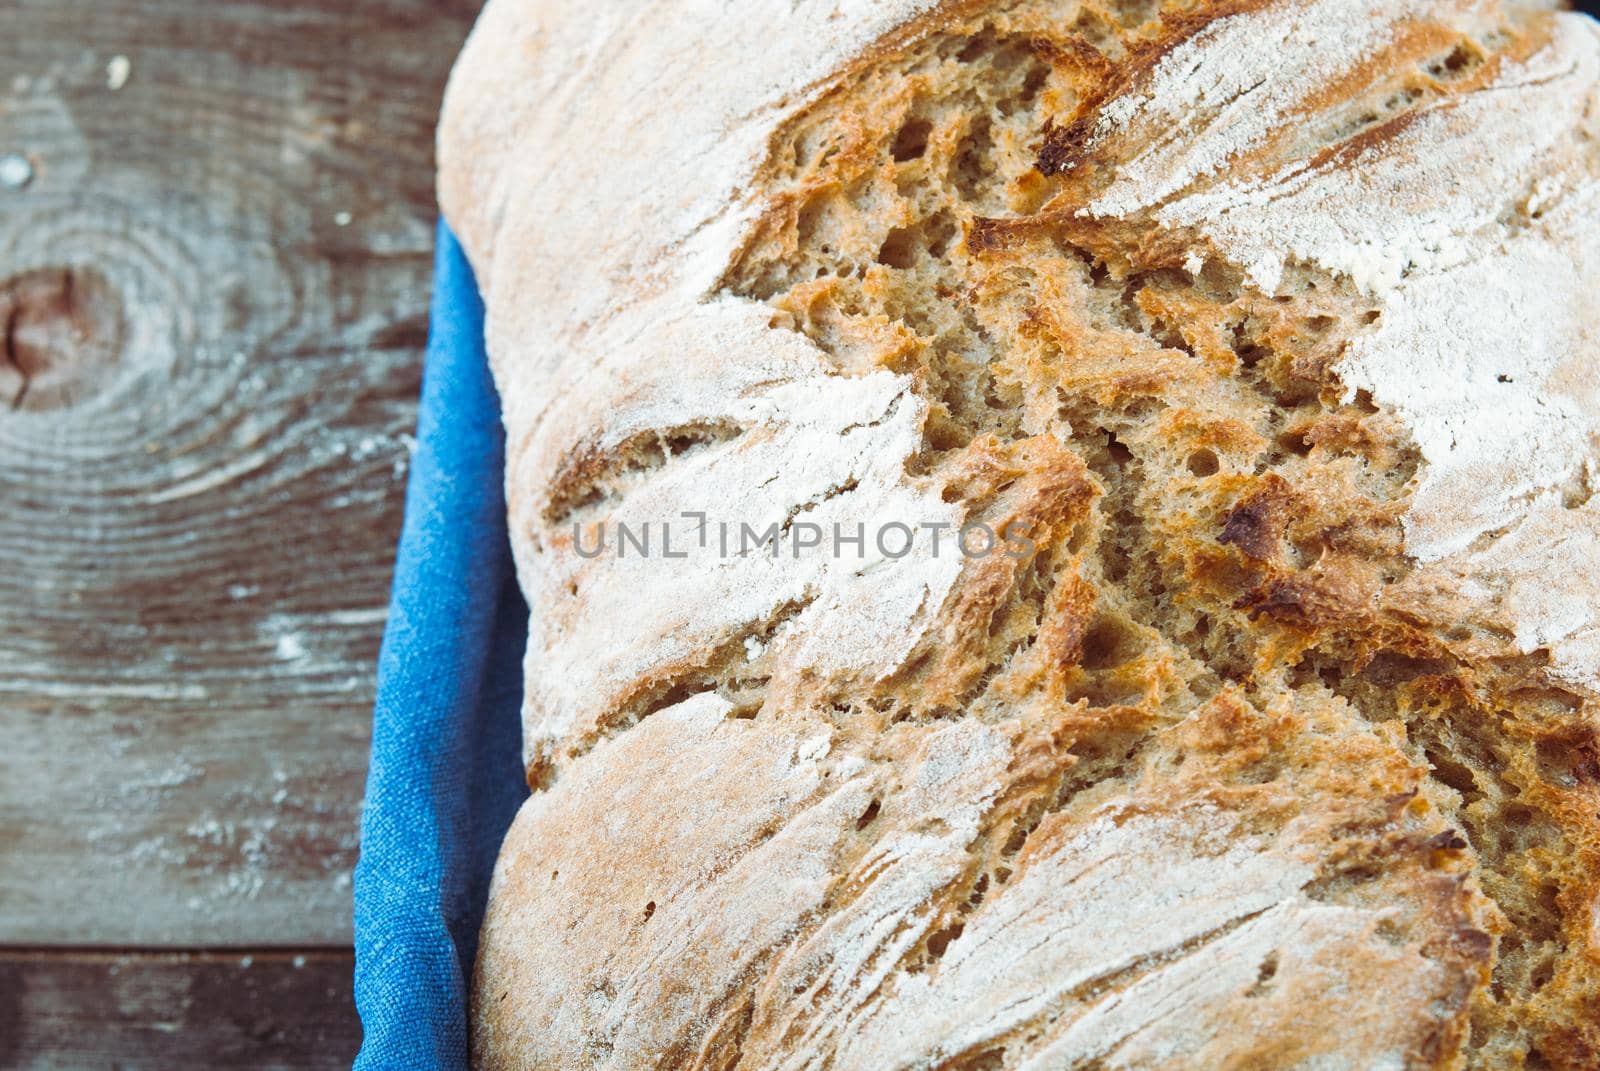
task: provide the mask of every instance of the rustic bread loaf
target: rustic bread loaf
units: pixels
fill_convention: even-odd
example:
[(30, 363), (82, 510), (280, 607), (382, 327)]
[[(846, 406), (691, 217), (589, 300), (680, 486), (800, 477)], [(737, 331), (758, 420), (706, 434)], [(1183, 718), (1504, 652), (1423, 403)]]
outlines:
[(511, 538), (532, 611), (525, 718), (531, 796), (508, 837), (495, 877), (474, 990), (474, 1058), (482, 1068), (1402, 1069), (1600, 1068), (1600, 503), (1592, 498), (1600, 449), (1600, 32), (1586, 19), (1515, 0), (957, 0), (491, 0), (451, 84), (440, 145), (442, 200), (487, 293), (489, 347), (506, 408)]

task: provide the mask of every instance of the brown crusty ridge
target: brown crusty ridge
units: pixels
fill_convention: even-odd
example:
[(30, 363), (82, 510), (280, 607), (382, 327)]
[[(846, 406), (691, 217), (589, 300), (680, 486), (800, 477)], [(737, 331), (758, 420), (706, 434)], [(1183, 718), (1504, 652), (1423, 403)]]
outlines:
[[(441, 197), (488, 296), (490, 352), (506, 406), (511, 534), (532, 612), (525, 719), (531, 796), (502, 849), (474, 985), (474, 1061), (483, 1068), (1196, 1069), (1600, 1068), (1600, 507), (1591, 494), (1600, 459), (1600, 32), (1543, 4), (1460, 0), (1013, 0), (757, 0), (590, 5), (571, 0), (491, 0), (455, 75), (441, 133)], [(1027, 532), (1034, 554), (718, 553), (690, 540), (687, 558), (580, 554), (608, 525), (677, 522), (685, 511), (782, 532), (885, 520)]]

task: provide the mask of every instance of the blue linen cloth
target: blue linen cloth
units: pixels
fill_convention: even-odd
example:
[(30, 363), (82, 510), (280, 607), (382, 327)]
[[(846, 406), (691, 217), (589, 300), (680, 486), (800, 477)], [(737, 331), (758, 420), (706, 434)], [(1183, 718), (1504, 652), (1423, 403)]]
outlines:
[(357, 1070), (462, 1071), (468, 1067), (467, 995), (490, 875), (501, 839), (527, 792), (520, 757), (521, 660), (528, 615), (515, 581), (506, 530), (503, 490), (504, 444), (498, 399), (488, 369), (483, 340), (483, 305), (470, 267), (453, 235), (441, 224), (418, 430), (387, 627), (380, 657), (370, 762), (354, 886), (355, 994), (364, 1034)]

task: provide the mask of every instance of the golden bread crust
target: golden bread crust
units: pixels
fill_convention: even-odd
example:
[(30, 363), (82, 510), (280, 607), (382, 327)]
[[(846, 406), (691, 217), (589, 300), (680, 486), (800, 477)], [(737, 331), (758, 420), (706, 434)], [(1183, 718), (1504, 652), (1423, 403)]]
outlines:
[[(455, 76), (441, 136), (441, 196), (488, 296), (490, 352), (506, 406), (512, 541), (533, 612), (525, 716), (531, 797), (508, 837), (496, 874), (475, 985), (475, 1061), (484, 1068), (1592, 1068), (1600, 1064), (1600, 614), (1599, 391), (1600, 32), (1543, 4), (1455, 0), (869, 2), (865, 0), (614, 5), (492, 0)], [(1027, 532), (1032, 554), (832, 553), (581, 554), (608, 525), (677, 522), (684, 512), (783, 533), (869, 521)]]

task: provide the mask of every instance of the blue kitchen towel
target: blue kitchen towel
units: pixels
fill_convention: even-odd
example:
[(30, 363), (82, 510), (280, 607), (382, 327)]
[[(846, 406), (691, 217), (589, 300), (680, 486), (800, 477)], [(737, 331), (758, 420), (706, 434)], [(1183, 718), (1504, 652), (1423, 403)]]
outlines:
[(354, 887), (355, 993), (364, 1033), (357, 1070), (454, 1071), (468, 1068), (467, 993), (490, 876), (500, 841), (527, 792), (520, 760), (521, 655), (528, 614), (515, 582), (506, 529), (503, 489), (504, 437), (483, 343), (483, 306), (470, 267), (453, 235), (440, 225), (430, 335), (424, 370), (416, 454), (412, 465), (388, 622), (380, 658), (370, 763)]

